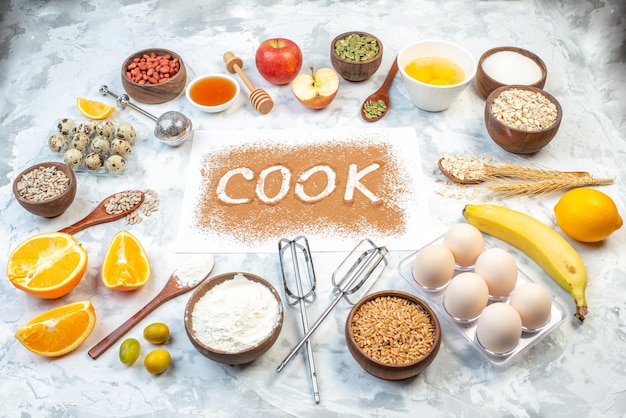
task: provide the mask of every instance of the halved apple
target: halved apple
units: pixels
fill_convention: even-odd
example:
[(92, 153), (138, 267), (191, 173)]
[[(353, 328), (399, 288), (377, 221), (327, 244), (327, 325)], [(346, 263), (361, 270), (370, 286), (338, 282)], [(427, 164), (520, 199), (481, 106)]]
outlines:
[(339, 88), (339, 78), (336, 72), (329, 68), (321, 68), (316, 71), (311, 66), (311, 73), (300, 73), (292, 82), (292, 90), (296, 98), (307, 107), (311, 109), (322, 109), (329, 105), (336, 96)]

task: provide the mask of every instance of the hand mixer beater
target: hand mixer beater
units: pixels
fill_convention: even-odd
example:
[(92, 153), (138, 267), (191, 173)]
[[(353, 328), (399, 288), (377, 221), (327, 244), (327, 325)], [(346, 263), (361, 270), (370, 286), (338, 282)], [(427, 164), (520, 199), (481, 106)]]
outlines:
[[(298, 344), (292, 348), (290, 352), (277, 368), (277, 372), (280, 372), (302, 347), (308, 342), (312, 335), (342, 299), (346, 299), (350, 304), (354, 304), (369, 289), (364, 286), (368, 279), (375, 273), (379, 276), (388, 263), (386, 257), (388, 251), (386, 247), (378, 247), (369, 239), (365, 239), (359, 243), (348, 255), (334, 272), (332, 278), (333, 292), (335, 296), (333, 300), (327, 308), (310, 328)], [(356, 301), (350, 298), (357, 294)]]
[[(284, 238), (279, 241), (279, 255), (284, 289), (288, 303), (291, 306), (298, 304), (304, 334), (308, 333), (309, 329), (308, 320), (306, 310), (306, 305), (313, 302), (316, 297), (315, 289), (316, 285), (316, 279), (308, 242), (305, 236), (299, 236), (291, 241)], [(306, 345), (306, 351), (315, 404), (320, 404), (320, 398), (317, 380), (317, 375), (311, 342), (307, 340)], [(291, 263), (291, 269), (288, 267)]]

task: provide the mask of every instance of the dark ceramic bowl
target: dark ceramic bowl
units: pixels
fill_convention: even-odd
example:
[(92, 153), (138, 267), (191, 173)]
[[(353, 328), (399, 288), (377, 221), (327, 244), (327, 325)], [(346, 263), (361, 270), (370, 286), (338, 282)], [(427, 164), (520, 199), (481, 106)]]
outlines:
[[(13, 194), (20, 204), (24, 208), (31, 213), (40, 216), (48, 218), (56, 217), (65, 212), (72, 203), (76, 195), (77, 183), (75, 174), (71, 167), (66, 164), (58, 162), (42, 162), (29, 167), (21, 172), (15, 179), (13, 183)], [(41, 167), (53, 167), (65, 174), (69, 180), (67, 188), (59, 195), (49, 198), (41, 200), (36, 200), (29, 198), (23, 196), (19, 189), (19, 184), (23, 176)]]
[[(539, 88), (535, 87), (519, 85), (505, 86), (496, 89), (487, 97), (484, 114), (484, 118), (487, 131), (494, 142), (507, 151), (518, 154), (532, 154), (538, 152), (552, 140), (558, 131), (562, 117), (562, 109), (558, 101), (551, 95)], [(502, 93), (511, 89), (515, 89), (526, 90), (541, 94), (556, 106), (557, 112), (556, 120), (551, 125), (544, 129), (534, 131), (522, 130), (514, 128), (500, 121), (492, 112), (492, 105), (495, 99)]]
[[(351, 354), (360, 366), (369, 373), (379, 378), (387, 380), (404, 380), (418, 375), (430, 365), (435, 358), (439, 350), (441, 342), (441, 329), (439, 321), (432, 309), (422, 300), (408, 293), (397, 291), (380, 291), (367, 296), (360, 300), (351, 310), (348, 316), (345, 327), (345, 334), (346, 344)], [(353, 328), (353, 319), (355, 315), (364, 304), (375, 299), (384, 297), (396, 297), (405, 299), (421, 307), (431, 319), (435, 329), (434, 341), (424, 355), (411, 362), (396, 364), (392, 364), (388, 362), (383, 362), (373, 358), (360, 348), (354, 337)]]
[[(155, 48), (142, 50), (132, 54), (124, 62), (121, 69), (121, 76), (123, 88), (130, 97), (139, 102), (150, 104), (164, 103), (178, 97), (185, 88), (187, 80), (187, 74), (185, 66), (180, 56), (171, 50)], [(178, 59), (180, 67), (177, 73), (171, 77), (168, 81), (157, 84), (142, 84), (132, 80), (127, 76), (128, 66), (132, 63), (135, 58), (139, 58), (154, 53), (160, 56), (168, 54), (172, 57)]]
[[(190, 298), (186, 306), (184, 320), (186, 332), (193, 346), (202, 354), (212, 360), (221, 363), (229, 365), (238, 365), (250, 363), (258, 358), (270, 349), (277, 339), (282, 328), (284, 313), (281, 299), (277, 291), (270, 283), (258, 276), (248, 273), (236, 273), (232, 272), (219, 275), (207, 280), (196, 289)], [(193, 313), (197, 303), (204, 295), (216, 286), (226, 281), (234, 278), (236, 274), (242, 274), (249, 280), (260, 283), (267, 287), (273, 293), (279, 308), (279, 317), (274, 327), (269, 335), (255, 346), (238, 352), (228, 352), (219, 350), (211, 347), (201, 340), (194, 331), (193, 322)]]
[[(330, 54), (331, 64), (340, 76), (346, 80), (356, 82), (365, 80), (374, 74), (381, 65), (383, 53), (383, 46), (381, 41), (375, 36), (365, 32), (352, 31), (340, 34), (332, 40), (330, 47)], [(378, 54), (371, 59), (357, 62), (345, 59), (339, 56), (335, 50), (335, 45), (338, 41), (347, 37), (352, 34), (357, 34), (361, 36), (368, 36), (374, 38), (377, 42), (379, 49)]]

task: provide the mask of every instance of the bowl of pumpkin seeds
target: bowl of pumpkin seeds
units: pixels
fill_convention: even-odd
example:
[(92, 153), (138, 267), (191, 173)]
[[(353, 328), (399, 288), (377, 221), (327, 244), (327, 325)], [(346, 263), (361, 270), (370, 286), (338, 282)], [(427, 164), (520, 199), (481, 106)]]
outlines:
[(365, 80), (374, 74), (378, 69), (382, 61), (383, 51), (383, 46), (381, 42), (378, 38), (371, 34), (364, 32), (353, 31), (340, 34), (331, 41), (330, 52), (331, 63), (339, 75), (346, 80), (356, 82)]

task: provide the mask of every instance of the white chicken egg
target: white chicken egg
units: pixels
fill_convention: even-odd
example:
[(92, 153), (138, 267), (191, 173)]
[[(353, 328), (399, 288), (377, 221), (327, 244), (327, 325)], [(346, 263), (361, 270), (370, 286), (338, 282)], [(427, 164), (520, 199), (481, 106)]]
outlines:
[(485, 308), (477, 322), (476, 327), (476, 338), (481, 346), (490, 353), (499, 354), (506, 354), (514, 350), (518, 343), (522, 333), (522, 321), (517, 310), (508, 304), (501, 302), (496, 302)]
[(465, 223), (461, 223), (451, 226), (445, 234), (443, 240), (443, 244), (451, 250), (454, 256), (458, 268), (465, 269), (473, 267), (478, 256), (483, 252), (484, 246), (484, 239), (481, 232), (475, 226)]
[(486, 282), (478, 275), (472, 272), (462, 272), (453, 278), (448, 285), (443, 300), (443, 305), (446, 311), (455, 319), (462, 322), (468, 322), (477, 318), (488, 303), (488, 288)]
[(551, 303), (551, 297), (548, 291), (542, 285), (535, 283), (525, 283), (514, 290), (511, 296), (510, 305), (517, 310), (521, 318), (524, 329), (528, 331), (538, 330), (546, 324), (550, 317), (552, 304)]
[(508, 252), (500, 248), (489, 248), (481, 253), (477, 259), (474, 268), (474, 272), (481, 276), (488, 285), (490, 298), (494, 300), (500, 300), (509, 296), (514, 289), (517, 281), (517, 263), (514, 257)]
[(427, 290), (438, 290), (445, 286), (449, 281), (453, 274), (455, 269), (455, 262), (454, 257), (450, 249), (442, 244), (432, 244), (425, 247), (415, 256), (412, 271), (414, 280)]

